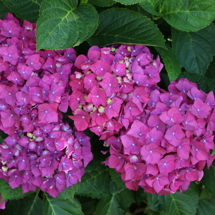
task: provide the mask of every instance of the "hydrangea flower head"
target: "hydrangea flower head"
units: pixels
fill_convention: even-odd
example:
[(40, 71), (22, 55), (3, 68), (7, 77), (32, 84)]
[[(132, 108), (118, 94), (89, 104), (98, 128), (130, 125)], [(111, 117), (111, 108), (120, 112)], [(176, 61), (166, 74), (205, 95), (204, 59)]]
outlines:
[[(86, 129), (86, 123), (83, 123), (82, 128), (79, 124), (80, 117), (75, 117), (80, 114), (80, 110), (87, 112), (90, 117), (87, 123), (89, 128), (103, 139), (118, 132), (120, 128), (132, 122), (143, 111), (142, 104), (148, 101), (150, 92), (149, 87), (160, 81), (159, 75), (162, 65), (158, 57), (155, 61), (152, 55), (147, 48), (143, 46), (139, 46), (138, 50), (143, 50), (138, 55), (134, 54), (136, 45), (116, 45), (111, 47), (100, 48), (96, 46), (91, 47), (88, 53), (87, 57), (82, 55), (78, 57), (75, 62), (75, 66), (77, 67), (77, 75), (70, 75), (70, 85), (73, 92), (70, 97), (70, 106), (73, 111), (73, 116), (71, 116), (78, 130), (82, 131), (82, 130)], [(144, 84), (138, 83), (134, 78), (139, 74), (146, 76)], [(158, 74), (158, 78), (151, 77), (153, 72)], [(79, 88), (76, 86), (84, 80), (83, 85)]]
[[(71, 116), (77, 129), (81, 131), (88, 128), (100, 137), (100, 139), (105, 140), (105, 144), (110, 146), (110, 155), (105, 162), (109, 167), (113, 168), (120, 173), (123, 180), (129, 189), (138, 190), (138, 185), (144, 188), (146, 192), (162, 194), (172, 193), (184, 190), (188, 188), (190, 181), (202, 179), (203, 173), (202, 168), (209, 160), (213, 159), (210, 155), (211, 151), (214, 147), (213, 139), (213, 135), (215, 120), (213, 108), (214, 106), (214, 96), (211, 91), (208, 95), (199, 89), (197, 84), (190, 82), (186, 79), (180, 79), (170, 84), (167, 91), (160, 89), (157, 84), (160, 80), (160, 72), (162, 68), (159, 57), (154, 59), (148, 48), (140, 45), (115, 45), (99, 49), (95, 46), (91, 48), (96, 57), (90, 59), (91, 53), (91, 49), (88, 53), (87, 57), (83, 56), (79, 56), (75, 63), (78, 75), (70, 75), (70, 85), (73, 92), (70, 97), (70, 106), (73, 111), (73, 116)], [(113, 137), (118, 138), (117, 148)], [(81, 83), (76, 85), (72, 83)]]
[[(142, 113), (146, 118), (137, 117), (134, 121), (129, 121), (131, 114), (128, 108), (126, 109), (128, 118), (127, 126), (122, 128), (115, 136), (121, 140), (116, 148), (113, 142), (110, 141), (111, 137), (107, 137), (106, 143), (108, 143), (110, 148), (110, 155), (104, 163), (121, 174), (122, 179), (128, 188), (136, 191), (140, 185), (146, 192), (162, 194), (174, 193), (177, 191), (187, 190), (191, 181), (200, 181), (203, 176), (203, 168), (209, 160), (214, 160), (214, 156), (210, 156), (214, 147), (214, 125), (212, 122), (214, 112), (213, 109), (213, 94), (211, 91), (208, 95), (197, 88), (196, 84), (190, 82), (186, 79), (178, 79), (177, 81), (171, 82), (169, 88), (171, 92), (165, 91), (156, 86), (150, 89), (149, 98), (142, 106)], [(131, 172), (130, 166), (135, 165), (145, 165), (145, 169), (141, 169), (137, 172)], [(119, 158), (123, 157), (123, 161), (118, 168)], [(134, 147), (140, 147), (134, 151)], [(126, 142), (127, 138), (130, 141)]]
[[(36, 42), (35, 31), (36, 25), (25, 21), (22, 23), (11, 15), (8, 15), (2, 22), (0, 34), (1, 38), (0, 59), (1, 64), (0, 69), (0, 129), (9, 135), (0, 146), (0, 177), (7, 181), (12, 188), (22, 186), (22, 192), (34, 191), (37, 187), (55, 197), (62, 191), (80, 181), (87, 165), (92, 160), (92, 156), (89, 138), (83, 132), (77, 131), (69, 126), (69, 124), (63, 122), (63, 117), (61, 112), (67, 112), (69, 101), (69, 75), (74, 73), (73, 66), (76, 55), (74, 49), (70, 49), (58, 51), (43, 50), (36, 52)], [(0, 208), (4, 208), (5, 202), (1, 202)]]

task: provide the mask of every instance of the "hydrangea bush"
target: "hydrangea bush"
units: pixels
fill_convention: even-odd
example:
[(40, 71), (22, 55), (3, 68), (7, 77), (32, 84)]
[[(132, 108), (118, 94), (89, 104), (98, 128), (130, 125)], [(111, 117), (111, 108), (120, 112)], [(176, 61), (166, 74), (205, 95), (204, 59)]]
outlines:
[(65, 214), (89, 215), (156, 214), (175, 214), (188, 215), (213, 214), (215, 201), (214, 146), (215, 118), (214, 76), (215, 32), (213, 21), (215, 17), (215, 1), (209, 0), (179, 0), (176, 5), (174, 0), (79, 0), (29, 0), (24, 0), (18, 3), (11, 0), (0, 0), (0, 156), (0, 206), (4, 215)]

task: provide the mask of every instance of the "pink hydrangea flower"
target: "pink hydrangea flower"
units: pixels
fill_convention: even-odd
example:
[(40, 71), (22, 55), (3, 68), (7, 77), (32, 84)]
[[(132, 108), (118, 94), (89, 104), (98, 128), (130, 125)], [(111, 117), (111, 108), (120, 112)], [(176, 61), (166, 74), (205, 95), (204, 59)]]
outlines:
[[(0, 177), (7, 181), (12, 188), (21, 186), (23, 192), (35, 191), (37, 187), (55, 197), (62, 191), (80, 181), (86, 167), (93, 157), (90, 144), (89, 139), (83, 132), (78, 132), (68, 124), (63, 122), (63, 117), (61, 111), (66, 112), (68, 107), (70, 98), (69, 79), (70, 75), (76, 74), (73, 66), (76, 56), (74, 49), (70, 49), (57, 51), (46, 50), (36, 51), (36, 25), (26, 21), (21, 22), (9, 14), (1, 21), (0, 42), (1, 46), (0, 63), (0, 129), (9, 135), (0, 146)], [(90, 55), (96, 60), (96, 49), (94, 49)], [(5, 208), (5, 202), (0, 202), (0, 208)]]

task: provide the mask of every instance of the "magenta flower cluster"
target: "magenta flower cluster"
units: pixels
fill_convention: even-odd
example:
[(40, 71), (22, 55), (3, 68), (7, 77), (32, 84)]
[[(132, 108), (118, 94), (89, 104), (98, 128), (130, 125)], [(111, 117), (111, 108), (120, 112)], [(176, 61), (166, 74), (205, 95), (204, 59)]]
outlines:
[(113, 168), (120, 173), (123, 180), (128, 188), (136, 191), (140, 185), (147, 192), (152, 193), (167, 194), (188, 189), (191, 181), (200, 181), (203, 176), (203, 169), (205, 165), (210, 166), (215, 158), (211, 153), (214, 148), (214, 134), (215, 128), (214, 123), (215, 110), (214, 112), (215, 103), (215, 99), (212, 92), (207, 94), (197, 88), (197, 85), (185, 79), (180, 79), (170, 84), (168, 92), (158, 88), (151, 90), (148, 101), (144, 106), (140, 116), (134, 121), (116, 137), (111, 137), (107, 139), (106, 144), (110, 145), (110, 156), (105, 162), (109, 167)]
[(173, 193), (187, 189), (191, 181), (199, 181), (203, 176), (203, 169), (206, 164), (210, 166), (215, 157), (210, 155), (214, 148), (215, 114), (214, 110), (215, 106), (215, 99), (212, 92), (207, 94), (197, 88), (196, 84), (188, 81), (187, 79), (180, 79), (175, 82), (171, 82), (167, 91), (160, 89), (157, 84), (160, 80), (159, 73), (163, 66), (158, 58), (154, 61), (152, 55), (146, 47), (138, 45), (122, 45), (103, 48), (91, 47), (87, 56), (78, 56), (74, 64), (78, 68), (74, 75), (71, 75), (70, 84), (72, 91), (69, 104), (73, 112), (74, 116), (70, 116), (74, 121), (77, 130), (81, 131), (87, 128), (98, 135), (104, 140), (106, 145), (110, 147), (110, 155), (104, 163), (121, 174), (122, 179), (129, 189), (137, 190), (140, 185), (146, 192), (153, 193), (164, 194)]
[(8, 181), (12, 189), (22, 185), (23, 192), (33, 191), (37, 187), (55, 197), (64, 189), (71, 186), (79, 181), (84, 172), (84, 167), (92, 160), (92, 156), (89, 139), (84, 133), (72, 129), (68, 124), (63, 122), (63, 117), (62, 112), (67, 112), (70, 97), (69, 78), (73, 70), (73, 64), (76, 58), (75, 50), (71, 48), (66, 50), (57, 51), (45, 50), (36, 52), (35, 24), (32, 24), (27, 21), (21, 22), (9, 13), (4, 20), (0, 20), (0, 123), (0, 129), (9, 135), (0, 146), (0, 158), (1, 162), (0, 177)]
[(51, 123), (36, 127), (33, 133), (26, 133), (19, 130), (19, 135), (17, 133), (6, 138), (4, 143), (0, 145), (1, 159), (2, 164), (1, 167), (0, 177), (9, 182), (9, 184), (13, 189), (22, 185), (23, 192), (35, 191), (37, 187), (46, 192), (51, 196), (56, 197), (62, 191), (68, 187), (70, 187), (80, 181), (81, 178), (85, 171), (84, 168), (92, 160), (92, 156), (90, 144), (90, 139), (83, 132), (73, 131), (68, 124), (60, 122), (58, 123)]
[(150, 88), (155, 86), (160, 81), (160, 77), (159, 73), (163, 66), (160, 62), (159, 57), (155, 60), (147, 47), (139, 45), (132, 46), (122, 45), (116, 48), (114, 47), (109, 47), (101, 48), (94, 46), (89, 49), (87, 56), (82, 55), (78, 56), (74, 64), (78, 68), (75, 74), (71, 75), (70, 81), (70, 85), (72, 89), (69, 105), (73, 112), (74, 116), (70, 116), (74, 121), (77, 130), (82, 131), (88, 128), (103, 139), (103, 140), (118, 133), (123, 127), (128, 128), (129, 124), (133, 122), (140, 114), (143, 110), (143, 105), (148, 101), (149, 97)]

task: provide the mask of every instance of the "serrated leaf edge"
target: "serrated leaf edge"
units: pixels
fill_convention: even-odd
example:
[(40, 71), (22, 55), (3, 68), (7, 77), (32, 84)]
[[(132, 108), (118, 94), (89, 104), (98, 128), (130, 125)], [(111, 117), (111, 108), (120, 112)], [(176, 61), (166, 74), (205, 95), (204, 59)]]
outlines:
[[(164, 36), (160, 30), (154, 22), (149, 18), (137, 12), (130, 10), (126, 8), (122, 8), (114, 7), (115, 8), (110, 8), (100, 13), (101, 14), (105, 13), (107, 11), (114, 9), (125, 10), (133, 12), (131, 13), (136, 13), (136, 14), (145, 18), (152, 23), (155, 27), (160, 33), (162, 37), (164, 44), (165, 47), (165, 40)], [(119, 43), (123, 44), (138, 45), (136, 44), (140, 45), (151, 46), (156, 47), (160, 47), (166, 49), (168, 48), (161, 46), (142, 43), (141, 44), (139, 43), (132, 43), (120, 42), (116, 42)], [(112, 44), (116, 44), (114, 43), (109, 43), (104, 46), (107, 46)], [(96, 33), (95, 35), (97, 35)]]
[[(86, 41), (95, 33), (98, 26), (99, 19), (99, 15), (97, 11), (93, 5), (89, 3), (84, 3), (81, 5), (85, 4), (90, 5), (93, 9), (96, 15), (97, 21), (94, 31), (92, 31), (92, 33), (83, 41), (78, 43), (77, 41), (72, 47), (78, 46), (79, 45), (85, 41)], [(71, 46), (67, 46), (63, 47), (59, 49), (48, 48), (50, 49), (48, 50), (61, 50), (69, 48), (71, 48)], [(39, 10), (39, 15), (43, 14), (42, 13), (41, 10), (42, 12), (41, 7), (42, 9), (42, 3), (41, 6)], [(46, 48), (42, 48), (36, 47), (36, 51), (39, 51), (40, 49), (44, 49)], [(38, 23), (38, 21), (40, 18), (40, 16), (37, 21)], [(75, 9), (79, 7), (79, 6), (75, 8)]]
[[(129, 6), (130, 5), (140, 4), (141, 2), (134, 3), (128, 4), (124, 4), (122, 3), (118, 0), (112, 0), (123, 5)], [(145, 0), (140, 0), (143, 1)]]

